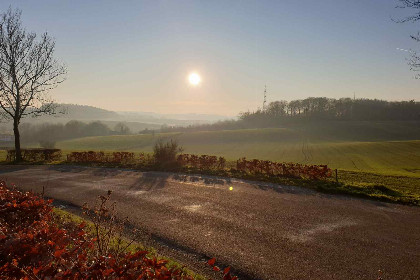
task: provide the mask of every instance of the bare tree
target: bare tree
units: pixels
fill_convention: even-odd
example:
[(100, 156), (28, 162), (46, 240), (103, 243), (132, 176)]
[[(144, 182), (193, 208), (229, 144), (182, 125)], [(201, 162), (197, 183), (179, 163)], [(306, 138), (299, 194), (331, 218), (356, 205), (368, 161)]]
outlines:
[(114, 130), (116, 133), (120, 133), (122, 135), (126, 135), (131, 133), (131, 132), (130, 128), (124, 123), (120, 122), (115, 125)]
[[(399, 20), (393, 20), (399, 23), (414, 22), (416, 22), (420, 20), (420, 1), (418, 0), (398, 0), (399, 4), (396, 8), (403, 8), (401, 9), (407, 8), (414, 9), (415, 13), (414, 14)], [(411, 55), (410, 59), (408, 61), (408, 66), (409, 64), (411, 70), (416, 72), (420, 71), (420, 55), (415, 51), (410, 51)], [(417, 34), (409, 36), (415, 41), (420, 42), (420, 32), (417, 32)], [(420, 78), (420, 74), (415, 77)]]
[(66, 69), (64, 65), (59, 63), (53, 56), (55, 49), (55, 41), (46, 33), (42, 34), (38, 39), (36, 34), (27, 32), (22, 26), (20, 10), (13, 10), (9, 7), (8, 11), (0, 15), (0, 99), (1, 115), (6, 118), (13, 120), (13, 128), (15, 139), (16, 161), (22, 161), (20, 142), (19, 125), (22, 118), (29, 116), (36, 117), (45, 114), (54, 114), (56, 106), (46, 93), (50, 90), (54, 88), (65, 80)]

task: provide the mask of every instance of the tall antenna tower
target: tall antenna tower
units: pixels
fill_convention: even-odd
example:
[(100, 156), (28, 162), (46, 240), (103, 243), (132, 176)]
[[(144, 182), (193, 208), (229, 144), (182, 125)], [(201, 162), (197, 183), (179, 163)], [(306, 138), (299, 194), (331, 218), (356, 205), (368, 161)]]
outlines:
[(264, 93), (263, 108), (264, 111), (266, 108), (266, 102), (267, 88), (265, 84)]

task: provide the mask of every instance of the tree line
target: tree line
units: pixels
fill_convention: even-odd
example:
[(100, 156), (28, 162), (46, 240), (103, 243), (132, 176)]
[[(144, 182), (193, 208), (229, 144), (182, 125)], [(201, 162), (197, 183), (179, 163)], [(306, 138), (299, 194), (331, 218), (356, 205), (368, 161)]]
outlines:
[(239, 118), (243, 120), (251, 120), (260, 118), (265, 119), (273, 119), (277, 120), (290, 119), (338, 120), (361, 120), (365, 121), (410, 120), (420, 120), (420, 102), (410, 101), (389, 101), (374, 99), (358, 99), (344, 98), (338, 99), (322, 97), (311, 97), (300, 100), (294, 100), (289, 102), (285, 101), (275, 101), (270, 103), (265, 110), (259, 109), (253, 112), (249, 112), (241, 113)]
[(263, 109), (258, 109), (254, 111), (241, 112), (237, 120), (233, 120), (221, 121), (213, 124), (197, 125), (192, 125), (185, 127), (166, 127), (161, 129), (162, 132), (187, 131), (234, 129), (269, 127), (275, 127), (284, 124), (303, 121), (405, 121), (420, 121), (420, 103), (413, 100), (407, 101), (389, 101), (374, 99), (360, 99), (342, 98), (338, 99), (322, 97), (309, 97), (311, 98), (289, 101), (275, 101), (270, 103)]
[(52, 148), (55, 146), (55, 142), (63, 140), (84, 137), (95, 136), (122, 135), (131, 134), (131, 132), (127, 125), (123, 123), (117, 123), (113, 129), (110, 128), (105, 124), (99, 121), (96, 121), (88, 123), (81, 122), (81, 121), (72, 120), (64, 124), (60, 123), (45, 123), (37, 125), (26, 123), (22, 124), (21, 127), (22, 140), (27, 143), (38, 143), (45, 148)]

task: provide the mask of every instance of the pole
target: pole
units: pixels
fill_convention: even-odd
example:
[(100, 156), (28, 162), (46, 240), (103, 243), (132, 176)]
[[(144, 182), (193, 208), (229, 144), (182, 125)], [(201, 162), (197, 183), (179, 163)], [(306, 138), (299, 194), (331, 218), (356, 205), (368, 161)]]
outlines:
[(335, 169), (335, 175), (336, 183), (338, 183), (338, 171), (339, 170)]

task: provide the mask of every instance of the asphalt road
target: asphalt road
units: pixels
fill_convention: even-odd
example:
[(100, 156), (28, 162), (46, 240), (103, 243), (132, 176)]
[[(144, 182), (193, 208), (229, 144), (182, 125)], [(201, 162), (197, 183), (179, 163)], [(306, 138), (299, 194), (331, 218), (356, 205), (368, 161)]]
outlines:
[(46, 195), (80, 207), (84, 202), (93, 203), (97, 195), (103, 194), (112, 189), (121, 216), (128, 216), (135, 226), (148, 229), (153, 235), (197, 256), (214, 256), (223, 263), (230, 264), (244, 274), (243, 278), (268, 279), (377, 279), (379, 269), (383, 272), (383, 279), (420, 279), (420, 207), (377, 202), (343, 196), (322, 194), (301, 188), (206, 176), (196, 176), (157, 172), (144, 172), (116, 169), (63, 166), (0, 166), (0, 179), (16, 184), (21, 189), (40, 191), (45, 185)]

